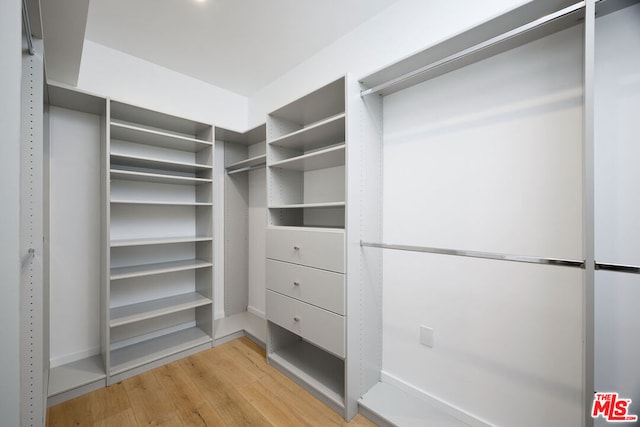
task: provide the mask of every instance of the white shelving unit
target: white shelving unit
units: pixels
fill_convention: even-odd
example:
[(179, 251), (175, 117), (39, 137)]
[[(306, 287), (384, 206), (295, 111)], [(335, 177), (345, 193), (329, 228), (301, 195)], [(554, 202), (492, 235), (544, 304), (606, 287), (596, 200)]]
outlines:
[[(367, 107), (359, 95), (359, 85), (347, 75), (274, 111), (267, 118), (267, 203), (269, 213), (266, 244), (267, 272), (267, 311), (268, 329), (267, 354), (269, 362), (298, 382), (348, 420), (357, 413), (357, 399), (376, 381), (368, 378), (379, 375), (378, 361), (381, 348), (377, 334), (379, 318), (368, 298), (362, 299), (363, 285), (359, 276), (361, 257), (359, 242), (363, 235), (373, 238), (379, 236), (381, 204), (376, 189), (368, 193), (361, 180), (370, 179), (373, 184), (379, 181), (381, 168), (380, 157), (380, 105), (373, 100)], [(371, 321), (368, 332), (360, 328), (365, 319)], [(362, 210), (372, 213), (366, 220), (359, 214)], [(374, 283), (367, 288), (374, 292), (380, 283)], [(374, 255), (374, 269), (379, 262)], [(370, 145), (364, 150), (364, 141)]]
[(216, 143), (221, 144), (224, 149), (224, 164), (225, 168), (224, 183), (224, 267), (224, 315), (216, 319), (215, 343), (221, 343), (240, 336), (245, 335), (262, 344), (266, 342), (266, 323), (264, 319), (264, 238), (264, 227), (266, 219), (264, 200), (266, 190), (265, 186), (266, 146), (266, 125), (262, 124), (243, 133), (216, 127), (215, 134)]
[(174, 117), (110, 100), (109, 108), (109, 139), (105, 151), (105, 193), (110, 195), (105, 210), (105, 264), (108, 268), (105, 274), (105, 357), (108, 367), (108, 384), (157, 365), (211, 346), (213, 335), (213, 126)]

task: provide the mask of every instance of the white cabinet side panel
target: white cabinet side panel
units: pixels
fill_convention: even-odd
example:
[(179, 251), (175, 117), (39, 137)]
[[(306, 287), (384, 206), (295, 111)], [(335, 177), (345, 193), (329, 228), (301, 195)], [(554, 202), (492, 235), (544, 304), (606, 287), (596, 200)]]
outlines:
[(100, 351), (100, 322), (101, 226), (101, 176), (100, 151), (101, 121), (99, 116), (64, 109), (52, 106), (50, 110), (50, 227), (51, 267), (50, 300), (51, 355), (52, 367), (96, 354)]

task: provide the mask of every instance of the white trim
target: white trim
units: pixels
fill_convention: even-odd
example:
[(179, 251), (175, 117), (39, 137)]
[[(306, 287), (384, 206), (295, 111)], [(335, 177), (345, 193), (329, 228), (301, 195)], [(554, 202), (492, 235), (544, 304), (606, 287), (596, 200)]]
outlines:
[(266, 313), (252, 306), (248, 306), (247, 308), (247, 312), (252, 314), (262, 319), (266, 319)]
[(226, 313), (223, 311), (216, 311), (214, 315), (214, 320), (218, 320), (226, 317)]
[(90, 357), (101, 354), (100, 346), (95, 346), (88, 349), (73, 353), (63, 355), (51, 358), (50, 363), (50, 369), (65, 365), (69, 363), (84, 359), (90, 358)]
[(401, 390), (414, 397), (427, 402), (434, 407), (471, 426), (478, 427), (486, 427), (494, 425), (466, 411), (434, 396), (383, 370), (381, 372), (381, 381), (391, 385)]

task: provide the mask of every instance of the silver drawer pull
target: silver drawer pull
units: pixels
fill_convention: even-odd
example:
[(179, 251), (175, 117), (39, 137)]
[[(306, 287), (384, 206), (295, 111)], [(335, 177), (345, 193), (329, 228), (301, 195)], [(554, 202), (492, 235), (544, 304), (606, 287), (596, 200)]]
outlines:
[(300, 286), (300, 282), (296, 281), (294, 281), (293, 284), (295, 286)]
[(300, 250), (300, 247), (296, 245), (295, 246), (294, 244), (293, 249), (297, 251)]
[(301, 319), (297, 316), (296, 316), (292, 319), (296, 322), (299, 322)]

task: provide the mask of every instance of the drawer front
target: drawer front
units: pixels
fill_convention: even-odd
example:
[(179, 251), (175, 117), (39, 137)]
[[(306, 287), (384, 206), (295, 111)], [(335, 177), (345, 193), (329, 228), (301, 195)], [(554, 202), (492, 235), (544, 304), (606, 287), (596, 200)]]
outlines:
[(275, 291), (333, 312), (341, 315), (345, 315), (344, 302), (344, 274), (268, 259), (266, 263), (266, 287)]
[(289, 297), (267, 290), (266, 295), (266, 311), (268, 320), (298, 335), (312, 343), (342, 358), (345, 358), (345, 324), (344, 317)]
[(309, 266), (333, 271), (341, 273), (345, 273), (344, 246), (344, 232), (340, 231), (273, 229), (267, 228), (266, 233), (266, 257), (274, 259)]

